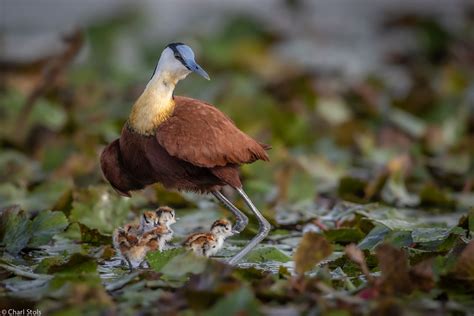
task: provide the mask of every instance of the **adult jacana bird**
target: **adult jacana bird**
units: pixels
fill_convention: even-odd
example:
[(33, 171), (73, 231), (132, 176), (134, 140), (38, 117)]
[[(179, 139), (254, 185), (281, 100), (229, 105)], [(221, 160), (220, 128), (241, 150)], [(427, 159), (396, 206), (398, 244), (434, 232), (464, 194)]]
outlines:
[(162, 183), (166, 188), (212, 194), (237, 217), (233, 228), (234, 234), (243, 231), (249, 219), (219, 191), (223, 186), (228, 185), (235, 189), (258, 220), (259, 230), (257, 234), (243, 249), (230, 259), (229, 264), (236, 263), (261, 241), (265, 238), (270, 229), (270, 225), (255, 206), (244, 191), (239, 176), (239, 166), (259, 160), (269, 161), (266, 151), (269, 147), (256, 141), (238, 129), (226, 115), (210, 104), (199, 100), (172, 95), (176, 84), (192, 72), (196, 73), (209, 80), (208, 74), (196, 63), (192, 49), (183, 43), (171, 43), (164, 49), (152, 76), (145, 89), (133, 106), (129, 117), (122, 130), (120, 138), (108, 145), (101, 154), (101, 167), (105, 177), (117, 192), (124, 196), (130, 196), (130, 191), (142, 189), (146, 186), (155, 183)]

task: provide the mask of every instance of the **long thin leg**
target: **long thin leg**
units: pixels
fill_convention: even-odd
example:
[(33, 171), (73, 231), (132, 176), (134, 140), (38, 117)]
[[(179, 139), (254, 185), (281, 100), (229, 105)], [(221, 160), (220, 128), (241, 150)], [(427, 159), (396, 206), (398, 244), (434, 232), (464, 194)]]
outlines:
[(257, 218), (259, 225), (259, 230), (256, 236), (242, 249), (233, 257), (227, 262), (230, 264), (234, 264), (241, 260), (247, 254), (258, 244), (267, 236), (271, 228), (270, 222), (268, 222), (254, 205), (250, 199), (243, 190), (242, 188), (235, 188), (244, 201)]
[(125, 257), (125, 259), (129, 269), (129, 273), (132, 273), (133, 271), (133, 267), (130, 260), (129, 259)]
[(221, 192), (217, 191), (213, 191), (212, 194), (228, 209), (229, 209), (236, 219), (236, 222), (234, 226), (233, 224), (233, 232), (235, 233), (239, 233), (243, 231), (247, 225), (248, 223), (248, 219), (246, 215), (244, 214), (227, 199)]

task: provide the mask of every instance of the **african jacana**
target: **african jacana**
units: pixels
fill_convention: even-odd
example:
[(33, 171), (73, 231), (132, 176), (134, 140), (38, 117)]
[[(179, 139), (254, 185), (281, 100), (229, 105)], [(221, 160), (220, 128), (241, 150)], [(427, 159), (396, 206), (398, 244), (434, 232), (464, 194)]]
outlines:
[(223, 247), (224, 241), (226, 238), (233, 235), (231, 223), (225, 219), (221, 219), (216, 221), (212, 224), (210, 232), (202, 233), (194, 233), (187, 237), (183, 244), (187, 248), (193, 251), (197, 255), (209, 257), (214, 255)]
[(101, 154), (101, 167), (105, 177), (119, 194), (130, 197), (130, 191), (142, 189), (148, 185), (159, 182), (167, 188), (205, 193), (211, 193), (233, 213), (236, 218), (234, 229), (236, 233), (243, 231), (249, 219), (219, 191), (223, 186), (228, 185), (235, 189), (259, 221), (259, 232), (246, 246), (229, 261), (230, 265), (237, 262), (266, 237), (271, 227), (243, 190), (239, 175), (239, 165), (261, 160), (269, 161), (266, 151), (270, 146), (259, 143), (238, 129), (226, 115), (210, 104), (199, 100), (172, 95), (176, 84), (193, 71), (209, 80), (208, 74), (196, 63), (192, 49), (187, 45), (180, 43), (171, 43), (164, 49), (152, 76), (144, 91), (133, 106), (128, 120), (122, 130), (120, 138), (108, 145)]

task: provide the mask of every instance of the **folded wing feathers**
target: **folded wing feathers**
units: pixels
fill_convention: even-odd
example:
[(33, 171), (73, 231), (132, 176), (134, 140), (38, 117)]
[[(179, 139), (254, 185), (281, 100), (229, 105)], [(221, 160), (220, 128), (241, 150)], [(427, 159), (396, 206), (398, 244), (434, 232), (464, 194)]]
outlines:
[(167, 150), (169, 154), (198, 166), (207, 167), (224, 166), (228, 164), (238, 164), (249, 163), (259, 160), (270, 160), (265, 150), (268, 146), (259, 143), (238, 129), (228, 117), (213, 106), (197, 100), (181, 97), (175, 97), (176, 107), (172, 116), (158, 127), (156, 135), (158, 142)]

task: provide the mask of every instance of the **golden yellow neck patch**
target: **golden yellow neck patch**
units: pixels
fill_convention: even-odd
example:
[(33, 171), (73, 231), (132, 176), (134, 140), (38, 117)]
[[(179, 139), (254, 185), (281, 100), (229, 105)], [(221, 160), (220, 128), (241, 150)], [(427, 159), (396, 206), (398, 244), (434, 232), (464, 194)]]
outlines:
[(135, 131), (143, 135), (152, 135), (157, 127), (167, 119), (170, 117), (173, 112), (175, 105), (172, 95), (176, 83), (157, 77), (156, 79), (152, 79), (142, 94), (133, 106), (128, 122), (130, 127)]

